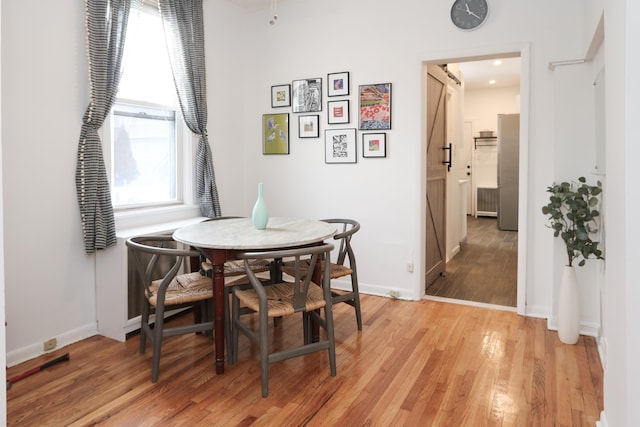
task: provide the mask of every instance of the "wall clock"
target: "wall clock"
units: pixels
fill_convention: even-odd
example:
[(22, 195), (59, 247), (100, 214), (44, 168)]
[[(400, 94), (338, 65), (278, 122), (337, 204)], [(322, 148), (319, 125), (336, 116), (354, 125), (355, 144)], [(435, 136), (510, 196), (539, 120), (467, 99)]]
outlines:
[(486, 20), (488, 13), (488, 6), (486, 0), (455, 0), (451, 9), (451, 19), (454, 25), (460, 29), (465, 30), (472, 30), (477, 28)]

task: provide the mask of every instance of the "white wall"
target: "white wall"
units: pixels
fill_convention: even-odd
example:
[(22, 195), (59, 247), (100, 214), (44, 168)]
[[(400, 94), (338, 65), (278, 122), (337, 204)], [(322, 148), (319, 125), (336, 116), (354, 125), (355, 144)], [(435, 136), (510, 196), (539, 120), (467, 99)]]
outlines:
[(640, 414), (637, 409), (637, 404), (640, 400), (640, 373), (638, 363), (640, 359), (640, 336), (637, 326), (640, 322), (640, 294), (637, 281), (640, 271), (635, 244), (640, 236), (640, 229), (637, 222), (637, 212), (640, 207), (640, 191), (637, 185), (640, 180), (640, 171), (637, 165), (640, 154), (637, 142), (640, 125), (637, 119), (640, 115), (640, 89), (636, 77), (640, 71), (640, 53), (636, 50), (640, 31), (632, 20), (640, 11), (638, 3), (632, 0), (613, 0), (605, 3), (606, 102), (606, 177), (605, 192), (606, 212), (609, 218), (616, 217), (607, 221), (606, 238), (607, 259), (603, 289), (603, 331), (606, 361), (604, 385), (606, 419), (609, 426), (629, 426), (640, 425)]
[[(2, 140), (2, 106), (0, 102), (0, 321), (5, 320), (5, 295), (4, 242), (3, 213), (4, 211), (2, 203), (2, 178), (3, 174), (2, 159), (2, 151), (3, 147)], [(6, 366), (6, 333), (4, 328), (0, 327), (0, 366)], [(2, 99), (2, 81), (1, 77), (2, 63), (2, 22), (1, 18), (2, 14), (2, 0), (0, 0), (0, 99)], [(0, 424), (6, 421), (6, 405), (0, 403)], [(0, 370), (0, 384), (6, 381), (6, 370)], [(6, 389), (0, 390), (0, 402), (6, 402)]]
[[(584, 100), (594, 71), (586, 64), (551, 73), (547, 62), (583, 57), (601, 1), (527, 2), (493, 1), (488, 23), (475, 32), (458, 32), (448, 21), (450, 3), (413, 0), (328, 0), (313, 8), (304, 0), (281, 1), (277, 25), (269, 26), (267, 9), (249, 13), (222, 1), (206, 2), (209, 128), (223, 213), (248, 215), (255, 199), (257, 182), (265, 182), (265, 193), (271, 214), (316, 217), (343, 216), (357, 218), (363, 225), (355, 244), (363, 290), (382, 294), (396, 288), (404, 299), (422, 296), (423, 254), (421, 235), (423, 196), (423, 60), (458, 58), (516, 46), (530, 46), (528, 135), (529, 155), (526, 261), (527, 313), (546, 316), (552, 315), (555, 284), (564, 260), (539, 211), (546, 199), (545, 188), (563, 171), (588, 174), (594, 160), (590, 153), (569, 158), (557, 156), (578, 144), (592, 144), (592, 135), (582, 129), (592, 116), (591, 106), (573, 99)], [(85, 335), (95, 328), (94, 258), (84, 253), (74, 183), (76, 150), (81, 118), (87, 102), (86, 63), (84, 55), (84, 8), (76, 0), (2, 2), (2, 133), (7, 352), (38, 348), (47, 337)], [(638, 108), (625, 94), (624, 70), (636, 72), (638, 57), (624, 32), (625, 10), (631, 0), (607, 1), (607, 140), (607, 171), (607, 207), (613, 218), (608, 223), (605, 315), (610, 365), (605, 376), (605, 398), (611, 425), (621, 426), (632, 418), (630, 402), (639, 401), (637, 374), (629, 381), (630, 360), (638, 360), (638, 338), (625, 326), (639, 320), (629, 304), (640, 302), (627, 277), (638, 277), (638, 262), (626, 262), (634, 253), (625, 236), (638, 231), (624, 213), (638, 203), (639, 195), (625, 202), (626, 179), (635, 179), (632, 168), (624, 169), (626, 151), (633, 152), (632, 139), (639, 133), (634, 122), (625, 120), (625, 108)], [(387, 82), (393, 83), (393, 129), (388, 132), (388, 158), (362, 160), (359, 146), (357, 165), (325, 165), (323, 139), (297, 139), (297, 115), (291, 114), (291, 155), (266, 157), (261, 154), (261, 115), (279, 110), (270, 108), (270, 86), (301, 78), (322, 77), (339, 70), (351, 72), (352, 128), (355, 124), (357, 85)], [(406, 272), (406, 261), (416, 262), (415, 274)], [(321, 116), (321, 130), (326, 129), (326, 103)], [(565, 137), (576, 131), (580, 137), (573, 141)], [(626, 65), (625, 55), (635, 62)]]
[(61, 335), (84, 336), (95, 328), (94, 257), (84, 255), (75, 187), (75, 160), (81, 120), (88, 101), (84, 49), (84, 9), (77, 1), (63, 0), (58, 2), (41, 1), (29, 4), (15, 1), (5, 1), (2, 5), (2, 128), (4, 185), (3, 189), (7, 339), (7, 352), (23, 348), (42, 350), (43, 340)]
[[(464, 106), (465, 120), (473, 122), (474, 136), (479, 136), (478, 132), (485, 130), (493, 131), (497, 136), (497, 115), (519, 113), (520, 91), (519, 86), (490, 89), (474, 89), (465, 91), (465, 102)], [(474, 161), (473, 174), (475, 187), (497, 187), (497, 146), (481, 146), (473, 150)]]

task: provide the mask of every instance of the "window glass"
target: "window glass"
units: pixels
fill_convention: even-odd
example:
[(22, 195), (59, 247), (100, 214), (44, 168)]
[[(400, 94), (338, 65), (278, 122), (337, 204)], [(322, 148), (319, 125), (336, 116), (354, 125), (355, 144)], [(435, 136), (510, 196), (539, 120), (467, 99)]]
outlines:
[(123, 69), (116, 103), (112, 111), (110, 130), (111, 136), (111, 157), (110, 178), (113, 205), (116, 210), (182, 203), (180, 166), (181, 152), (180, 125), (182, 121), (178, 113), (174, 84), (165, 45), (162, 25), (157, 6), (146, 5), (138, 16), (131, 15), (123, 60)]

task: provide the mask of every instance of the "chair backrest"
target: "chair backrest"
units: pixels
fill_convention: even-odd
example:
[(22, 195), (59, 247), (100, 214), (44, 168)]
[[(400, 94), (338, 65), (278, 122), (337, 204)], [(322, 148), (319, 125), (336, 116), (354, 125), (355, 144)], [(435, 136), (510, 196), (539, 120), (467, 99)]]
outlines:
[(335, 263), (340, 265), (344, 265), (347, 258), (349, 261), (349, 266), (351, 269), (355, 269), (355, 262), (356, 264), (355, 256), (352, 249), (351, 242), (352, 237), (360, 228), (359, 222), (351, 219), (342, 219), (335, 218), (331, 219), (324, 219), (323, 222), (333, 223), (342, 225), (341, 229), (334, 237), (335, 240), (340, 240), (339, 249)]
[[(321, 245), (305, 247), (294, 249), (289, 249), (258, 252), (248, 252), (237, 254), (237, 257), (244, 260), (245, 269), (252, 285), (258, 294), (261, 301), (266, 301), (266, 292), (261, 282), (252, 269), (249, 261), (253, 259), (283, 259), (285, 258), (294, 260), (293, 276), (294, 290), (293, 305), (296, 312), (305, 310), (305, 304), (309, 288), (312, 281), (314, 269), (306, 267), (309, 265), (316, 265), (319, 256), (327, 259), (334, 248), (334, 244), (326, 243)], [(324, 288), (325, 299), (330, 304), (331, 297), (330, 290), (330, 267), (329, 263), (324, 263), (324, 270), (322, 273), (322, 284), (316, 283)], [(261, 310), (267, 308), (261, 306)]]
[[(148, 296), (150, 292), (149, 287), (153, 281), (163, 278), (158, 288), (164, 290), (176, 276), (179, 272), (185, 260), (194, 257), (199, 257), (200, 253), (192, 248), (184, 248), (183, 245), (175, 241), (171, 235), (149, 235), (132, 237), (126, 240), (127, 247), (131, 250), (136, 261), (135, 264), (137, 273), (145, 288)], [(169, 261), (170, 267), (168, 271), (159, 271), (158, 266), (163, 258)]]

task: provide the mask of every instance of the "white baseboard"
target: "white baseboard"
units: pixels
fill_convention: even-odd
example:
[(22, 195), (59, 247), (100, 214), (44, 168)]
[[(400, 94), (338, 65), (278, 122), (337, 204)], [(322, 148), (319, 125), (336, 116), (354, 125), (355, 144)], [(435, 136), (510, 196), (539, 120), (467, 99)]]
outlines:
[(608, 422), (607, 424), (606, 416), (604, 411), (602, 411), (600, 415), (600, 420), (596, 422), (596, 427), (608, 427)]
[[(580, 335), (589, 336), (599, 338), (599, 325), (591, 322), (581, 322), (580, 327)], [(557, 318), (553, 317), (554, 318), (548, 318), (548, 329), (551, 330), (557, 331)]]
[(47, 352), (44, 351), (44, 342), (30, 345), (6, 353), (6, 360), (7, 368), (42, 355), (87, 338), (98, 334), (97, 329), (97, 325), (93, 322), (82, 327), (66, 332), (63, 334), (52, 338), (56, 338), (57, 342), (57, 345), (55, 349)]

